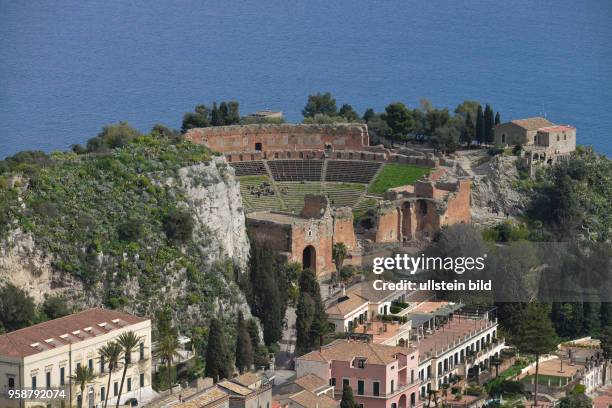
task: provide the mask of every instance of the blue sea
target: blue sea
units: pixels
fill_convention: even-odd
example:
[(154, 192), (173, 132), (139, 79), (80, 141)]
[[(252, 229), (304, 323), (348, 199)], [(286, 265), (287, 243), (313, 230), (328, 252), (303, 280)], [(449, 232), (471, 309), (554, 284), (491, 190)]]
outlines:
[(453, 109), (460, 101), (471, 99), (492, 104), (504, 120), (544, 114), (553, 122), (576, 125), (579, 143), (593, 145), (600, 151), (612, 155), (612, 2), (608, 0), (475, 0), (367, 1), (363, 0), (309, 1), (158, 1), (104, 0), (17, 1), (0, 0), (0, 158), (25, 149), (62, 150), (96, 135), (103, 125), (124, 120), (146, 132), (157, 122), (179, 129), (183, 113), (200, 103), (233, 99), (240, 101), (242, 114), (265, 108), (283, 111), (289, 121), (299, 121), (308, 94), (328, 90), (342, 103), (351, 103), (360, 113), (369, 106), (381, 111), (389, 102), (402, 101), (415, 108), (421, 98), (429, 98), (434, 105)]

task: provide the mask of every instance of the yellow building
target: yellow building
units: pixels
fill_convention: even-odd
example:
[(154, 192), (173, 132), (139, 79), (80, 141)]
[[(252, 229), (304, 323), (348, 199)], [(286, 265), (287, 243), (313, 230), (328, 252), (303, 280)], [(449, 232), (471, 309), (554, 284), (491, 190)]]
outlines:
[[(109, 392), (109, 407), (111, 401), (115, 402), (119, 391), (123, 368), (122, 363), (119, 369), (112, 371), (110, 389), (107, 389), (109, 376), (108, 365), (100, 358), (99, 351), (101, 347), (116, 339), (123, 333), (131, 331), (142, 339), (131, 356), (121, 396), (121, 402), (134, 398), (141, 404), (151, 398), (155, 394), (151, 387), (151, 320), (112, 310), (96, 308), (0, 335), (0, 407), (67, 407), (71, 406), (94, 407), (102, 406), (104, 399)], [(83, 396), (79, 387), (70, 377), (79, 365), (91, 367), (95, 375), (94, 382), (88, 383)], [(40, 397), (53, 397), (49, 399), (32, 399), (22, 400), (8, 398), (19, 390), (37, 390)], [(61, 399), (61, 391), (65, 396)], [(41, 395), (48, 390), (47, 395)]]

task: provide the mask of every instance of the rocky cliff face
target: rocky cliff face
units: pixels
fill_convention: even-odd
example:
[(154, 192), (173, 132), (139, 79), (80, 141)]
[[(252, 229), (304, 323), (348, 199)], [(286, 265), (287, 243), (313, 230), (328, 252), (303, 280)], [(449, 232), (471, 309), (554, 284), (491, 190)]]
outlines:
[(245, 269), (249, 251), (249, 243), (245, 226), (245, 218), (239, 186), (234, 177), (234, 169), (227, 164), (224, 158), (216, 157), (209, 163), (196, 165), (179, 169), (177, 178), (167, 178), (164, 184), (177, 187), (185, 192), (185, 206), (193, 215), (195, 226), (194, 236), (208, 235), (206, 241), (198, 243), (210, 262), (225, 258), (231, 259), (239, 265), (241, 269)]
[[(165, 305), (171, 306), (178, 324), (184, 328), (203, 323), (216, 314), (230, 314), (240, 308), (249, 317), (249, 309), (242, 293), (234, 282), (235, 274), (244, 271), (248, 261), (249, 247), (239, 186), (234, 177), (234, 170), (220, 157), (214, 157), (207, 161), (144, 173), (134, 177), (134, 183), (125, 183), (120, 174), (110, 183), (107, 177), (111, 177), (104, 169), (99, 176), (83, 178), (83, 161), (76, 161), (73, 167), (52, 170), (39, 180), (34, 194), (27, 184), (15, 190), (18, 196), (10, 208), (13, 219), (0, 227), (0, 282), (9, 282), (28, 291), (37, 303), (47, 295), (64, 295), (69, 303), (81, 308), (95, 306), (118, 307), (127, 311), (152, 316), (155, 310)], [(192, 239), (181, 244), (169, 242), (164, 233), (160, 216), (168, 206), (173, 206), (191, 215), (193, 222)], [(142, 237), (129, 243), (118, 239), (116, 231), (123, 221), (134, 217), (142, 222)], [(72, 177), (81, 196), (71, 203), (72, 191), (70, 187)], [(53, 204), (53, 220), (40, 214), (41, 201), (46, 212)], [(62, 180), (66, 183), (62, 191), (58, 185)], [(32, 195), (44, 196), (45, 200), (40, 200)]]

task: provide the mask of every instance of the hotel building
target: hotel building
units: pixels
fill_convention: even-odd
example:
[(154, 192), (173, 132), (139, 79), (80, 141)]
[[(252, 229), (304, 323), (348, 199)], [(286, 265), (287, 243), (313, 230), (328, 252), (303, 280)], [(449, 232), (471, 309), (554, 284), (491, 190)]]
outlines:
[[(108, 389), (108, 365), (100, 358), (99, 349), (117, 338), (122, 334), (131, 331), (142, 339), (130, 357), (130, 362), (121, 395), (121, 403), (134, 397), (140, 404), (152, 397), (154, 393), (151, 387), (151, 320), (112, 310), (93, 308), (82, 312), (45, 322), (1, 335), (0, 340), (0, 407), (27, 407), (40, 406), (67, 407), (71, 406), (98, 407), (102, 406), (105, 398), (109, 394), (109, 405), (114, 403), (118, 397), (123, 367), (112, 372), (110, 389)], [(52, 389), (64, 390), (65, 399), (37, 401), (8, 399), (9, 391), (23, 389), (33, 389), (38, 390)], [(81, 395), (80, 387), (70, 378), (79, 366), (89, 366), (95, 375), (95, 380), (85, 387), (85, 395)]]

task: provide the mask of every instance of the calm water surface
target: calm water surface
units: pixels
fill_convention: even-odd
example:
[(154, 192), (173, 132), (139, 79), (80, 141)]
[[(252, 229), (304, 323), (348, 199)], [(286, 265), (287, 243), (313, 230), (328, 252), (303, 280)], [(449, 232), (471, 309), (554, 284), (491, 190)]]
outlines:
[(504, 120), (545, 113), (552, 121), (577, 125), (579, 143), (594, 145), (598, 150), (612, 155), (612, 3), (608, 0), (491, 1), (487, 0), (385, 1), (350, 0), (294, 2), (280, 1), (86, 1), (0, 1), (0, 158), (24, 149), (60, 150), (94, 136), (104, 124), (125, 120), (144, 131), (159, 122), (178, 129), (182, 115), (199, 103), (225, 99), (240, 100), (242, 114), (264, 108), (283, 110), (290, 121), (298, 121), (308, 93), (331, 90), (340, 104), (348, 102), (361, 112), (368, 106), (381, 111), (387, 103), (399, 100), (416, 107), (420, 98), (429, 98), (435, 105), (453, 107), (465, 98), (491, 103)]

